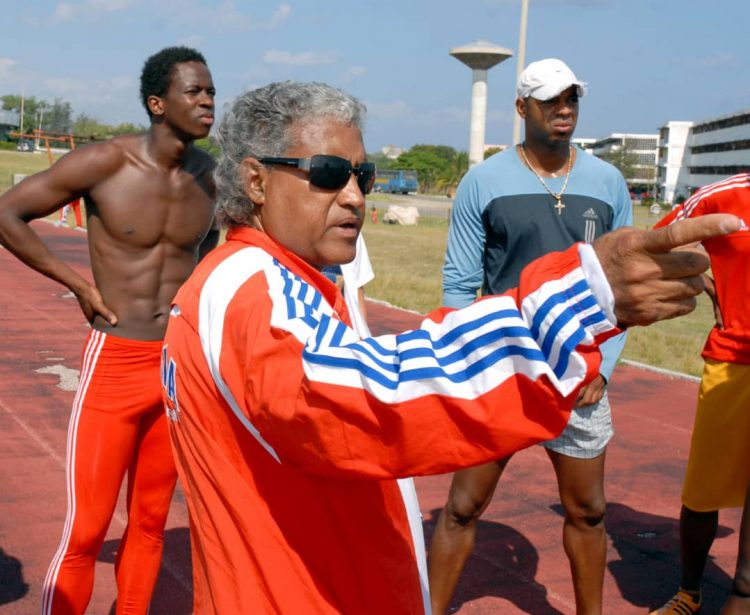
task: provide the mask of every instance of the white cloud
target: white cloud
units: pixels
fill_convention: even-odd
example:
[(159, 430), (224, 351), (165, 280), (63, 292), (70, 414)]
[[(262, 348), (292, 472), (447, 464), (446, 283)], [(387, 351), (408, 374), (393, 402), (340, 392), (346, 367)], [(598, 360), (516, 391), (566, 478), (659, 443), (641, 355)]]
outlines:
[(248, 16), (240, 12), (236, 9), (234, 0), (224, 0), (214, 15), (212, 21), (214, 25), (220, 28), (245, 30), (249, 30), (253, 25), (253, 20)]
[(13, 67), (16, 63), (15, 61), (9, 58), (4, 58), (0, 57), (0, 80), (10, 79), (13, 71)]
[(343, 81), (348, 83), (366, 74), (367, 71), (365, 67), (357, 65), (348, 68), (345, 73), (343, 77)]
[(713, 69), (738, 65), (736, 54), (729, 52), (706, 56), (705, 58), (698, 59), (695, 63), (695, 67), (702, 69)]
[[(202, 28), (212, 28), (222, 30), (246, 31), (253, 30), (270, 30), (276, 28), (292, 14), (292, 7), (286, 2), (280, 3), (266, 21), (243, 10), (245, 3), (234, 0), (223, 0), (216, 6), (211, 6), (204, 0), (160, 0), (149, 7), (153, 16), (158, 15), (172, 23), (178, 23), (192, 27), (198, 25)], [(48, 20), (54, 23), (71, 21), (124, 11), (135, 6), (138, 0), (58, 0)]]
[[(413, 107), (401, 99), (397, 99), (389, 102), (377, 102), (367, 101), (366, 105), (369, 117), (387, 122), (402, 122), (411, 126), (431, 127), (438, 128), (450, 125), (465, 125), (468, 133), (470, 114), (469, 108), (453, 106), (430, 108)], [(500, 111), (492, 110), (487, 113), (487, 124), (506, 123), (512, 120), (512, 113), (507, 111)]]
[(94, 16), (105, 13), (109, 13), (121, 11), (130, 7), (134, 0), (84, 0), (76, 3), (63, 1), (58, 3), (50, 19), (54, 22), (69, 21), (80, 16)]
[(206, 39), (205, 35), (196, 34), (191, 35), (179, 38), (176, 42), (179, 45), (195, 48), (201, 46)]
[(264, 63), (299, 67), (306, 66), (315, 66), (333, 63), (336, 59), (336, 53), (328, 51), (305, 51), (296, 53), (280, 50), (272, 49), (265, 52), (262, 59)]
[(126, 9), (133, 3), (133, 0), (88, 0), (87, 4), (88, 4), (90, 8), (101, 12), (113, 12)]
[[(243, 73), (244, 89), (252, 89), (268, 82), (280, 79), (282, 76), (278, 74), (278, 69), (269, 65), (264, 64), (257, 62), (252, 62)], [(250, 84), (258, 84), (251, 87)]]
[(110, 87), (115, 90), (120, 91), (135, 88), (140, 88), (140, 84), (139, 81), (132, 77), (126, 76), (121, 77), (115, 76), (109, 79), (107, 83), (109, 88)]
[(138, 82), (131, 77), (119, 77), (115, 76), (108, 79), (91, 81), (85, 80), (77, 80), (66, 78), (47, 78), (40, 80), (41, 85), (45, 92), (42, 98), (61, 98), (70, 102), (75, 112), (78, 112), (90, 104), (98, 104), (110, 102), (120, 104), (123, 100), (138, 101)]
[(280, 4), (268, 21), (263, 21), (250, 16), (242, 12), (236, 8), (235, 0), (224, 0), (217, 11), (212, 11), (208, 20), (214, 27), (221, 29), (231, 29), (245, 31), (252, 30), (265, 29), (270, 30), (275, 28), (288, 18), (292, 11), (291, 6), (285, 3)]
[(291, 14), (292, 10), (291, 6), (285, 3), (281, 3), (269, 20), (266, 25), (266, 29), (271, 29), (275, 28), (288, 18)]
[[(616, 0), (535, 0), (536, 5), (585, 7), (589, 7), (602, 9), (611, 6)], [(520, 3), (516, 0), (482, 0), (482, 4), (492, 7), (496, 7), (504, 5), (514, 8), (519, 7)]]
[[(173, 25), (179, 25), (192, 31), (196, 30), (241, 31), (241, 32), (271, 30), (277, 27), (288, 19), (292, 12), (291, 6), (285, 2), (278, 5), (266, 19), (265, 6), (262, 13), (260, 8), (256, 10), (246, 10), (246, 5), (265, 4), (261, 3), (239, 2), (235, 0), (223, 0), (215, 6), (205, 0), (159, 0), (153, 3), (152, 13), (157, 14), (160, 19), (166, 20)], [(273, 6), (269, 6), (267, 10), (271, 11)]]
[(399, 99), (385, 103), (367, 101), (366, 105), (368, 112), (368, 116), (375, 118), (389, 121), (410, 118), (414, 115), (413, 109), (404, 100)]
[(138, 80), (134, 78), (115, 76), (100, 80), (78, 80), (65, 77), (44, 75), (32, 70), (21, 70), (21, 66), (6, 58), (0, 58), (0, 83), (7, 93), (21, 94), (50, 102), (59, 98), (71, 104), (74, 117), (81, 113), (85, 113), (107, 123), (118, 123), (125, 122), (144, 123), (145, 113), (140, 105)]
[(73, 19), (75, 15), (76, 11), (76, 7), (70, 3), (66, 2), (60, 2), (56, 7), (54, 12), (51, 18), (52, 21), (68, 21)]

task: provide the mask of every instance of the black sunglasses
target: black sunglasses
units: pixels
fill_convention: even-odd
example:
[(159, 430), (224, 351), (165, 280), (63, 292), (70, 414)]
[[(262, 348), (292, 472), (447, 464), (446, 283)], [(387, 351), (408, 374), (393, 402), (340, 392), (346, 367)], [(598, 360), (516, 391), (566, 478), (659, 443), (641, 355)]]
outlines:
[(258, 159), (261, 163), (272, 165), (283, 165), (297, 168), (308, 173), (310, 183), (316, 187), (333, 190), (344, 188), (353, 172), (356, 177), (358, 186), (363, 194), (368, 194), (373, 186), (376, 171), (374, 163), (365, 162), (354, 168), (350, 161), (337, 156), (327, 155), (315, 155), (309, 158), (266, 157)]

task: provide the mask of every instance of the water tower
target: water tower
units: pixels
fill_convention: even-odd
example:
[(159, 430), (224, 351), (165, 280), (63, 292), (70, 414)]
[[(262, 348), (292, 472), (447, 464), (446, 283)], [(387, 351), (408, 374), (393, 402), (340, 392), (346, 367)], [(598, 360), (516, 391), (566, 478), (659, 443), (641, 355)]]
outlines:
[(496, 46), (488, 41), (480, 40), (463, 46), (451, 49), (448, 53), (472, 69), (472, 91), (469, 150), (469, 167), (483, 161), (487, 100), (487, 71), (494, 66), (512, 56), (513, 52), (508, 49)]

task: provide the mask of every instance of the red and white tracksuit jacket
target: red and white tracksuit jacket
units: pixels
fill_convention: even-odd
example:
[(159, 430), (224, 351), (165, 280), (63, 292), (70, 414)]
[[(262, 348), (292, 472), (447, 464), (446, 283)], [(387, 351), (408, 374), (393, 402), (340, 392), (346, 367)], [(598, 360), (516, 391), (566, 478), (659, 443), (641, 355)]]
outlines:
[(175, 298), (163, 352), (162, 377), (173, 445), (190, 515), (196, 613), (272, 613), (423, 614), (428, 609), (420, 588), (414, 549), (397, 477), (447, 472), (500, 458), (558, 434), (565, 426), (578, 388), (599, 372), (598, 343), (618, 332), (595, 300), (580, 266), (579, 247), (547, 256), (526, 268), (518, 290), (482, 299), (461, 311), (442, 309), (428, 316), (419, 329), (399, 334), (360, 339), (351, 328), (342, 295), (325, 277), (262, 233), (246, 228), (231, 230), (226, 243), (205, 258)]

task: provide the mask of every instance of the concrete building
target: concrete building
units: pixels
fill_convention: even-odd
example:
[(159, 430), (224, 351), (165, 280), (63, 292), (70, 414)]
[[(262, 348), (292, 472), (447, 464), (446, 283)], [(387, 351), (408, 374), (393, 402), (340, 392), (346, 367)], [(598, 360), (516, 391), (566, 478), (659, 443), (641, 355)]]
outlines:
[(693, 189), (722, 179), (738, 173), (750, 171), (750, 109), (733, 114), (694, 124), (691, 131), (688, 189)]
[(693, 124), (691, 121), (671, 121), (659, 128), (660, 145), (657, 166), (657, 199), (666, 203), (675, 204), (684, 200), (688, 193), (688, 167), (689, 147), (688, 142)]
[(614, 163), (624, 171), (625, 179), (630, 187), (637, 193), (653, 191), (657, 180), (657, 157), (659, 146), (659, 134), (613, 133), (607, 137), (586, 144), (586, 149), (593, 154)]
[(699, 122), (669, 122), (659, 129), (663, 141), (659, 157), (659, 197), (666, 202), (677, 203), (701, 187), (741, 172), (750, 172), (750, 109)]
[(575, 145), (584, 150), (590, 152), (592, 147), (597, 141), (597, 139), (591, 138), (580, 138), (574, 137), (572, 140), (573, 145)]

